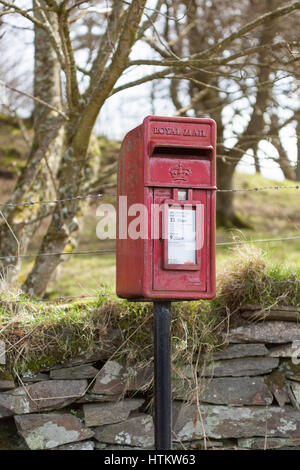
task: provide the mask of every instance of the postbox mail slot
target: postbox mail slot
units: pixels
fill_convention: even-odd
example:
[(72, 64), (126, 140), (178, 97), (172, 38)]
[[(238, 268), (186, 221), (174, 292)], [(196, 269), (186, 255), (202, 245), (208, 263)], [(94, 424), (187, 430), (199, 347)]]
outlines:
[(211, 150), (207, 148), (198, 148), (184, 147), (162, 146), (154, 146), (151, 157), (164, 157), (175, 158), (173, 157), (182, 158), (187, 158), (191, 159), (198, 158), (207, 159), (207, 160), (211, 158)]

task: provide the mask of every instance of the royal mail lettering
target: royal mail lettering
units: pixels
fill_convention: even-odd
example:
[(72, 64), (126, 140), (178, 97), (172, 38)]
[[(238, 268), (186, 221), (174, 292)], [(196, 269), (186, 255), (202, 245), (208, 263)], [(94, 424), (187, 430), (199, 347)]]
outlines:
[(178, 135), (197, 137), (207, 137), (207, 135), (204, 129), (190, 129), (186, 128), (180, 129), (182, 128), (161, 127), (154, 127), (153, 129), (153, 133), (157, 135), (157, 134), (164, 135)]

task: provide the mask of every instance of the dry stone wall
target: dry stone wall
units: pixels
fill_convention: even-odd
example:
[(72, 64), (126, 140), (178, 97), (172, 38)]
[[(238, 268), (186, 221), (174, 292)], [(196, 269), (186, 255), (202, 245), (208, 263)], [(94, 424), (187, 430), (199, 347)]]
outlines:
[[(242, 307), (240, 314), (243, 324), (232, 329), (223, 337), (227, 347), (216, 352), (206, 366), (201, 365), (195, 377), (195, 365), (176, 365), (173, 383), (173, 448), (178, 449), (200, 449), (204, 448), (233, 449), (300, 449), (300, 326), (298, 322), (300, 313), (295, 307), (275, 308), (262, 312), (258, 305)], [(96, 356), (85, 355), (66, 364), (59, 365), (34, 375), (27, 373), (17, 380), (4, 370), (0, 374), (0, 424), (14, 419), (16, 430), (27, 449), (79, 450), (150, 449), (154, 448), (154, 427), (149, 402), (152, 393), (142, 393), (143, 385), (152, 378), (152, 369), (128, 368), (113, 359), (99, 365)], [(4, 364), (5, 351), (2, 343), (1, 357)]]

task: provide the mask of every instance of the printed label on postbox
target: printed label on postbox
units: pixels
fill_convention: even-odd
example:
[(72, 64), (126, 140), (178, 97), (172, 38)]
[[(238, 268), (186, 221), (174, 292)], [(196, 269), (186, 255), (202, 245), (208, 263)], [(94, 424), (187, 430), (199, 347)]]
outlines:
[(178, 209), (169, 208), (168, 213), (168, 264), (196, 264), (196, 238), (195, 233), (196, 219), (194, 210)]

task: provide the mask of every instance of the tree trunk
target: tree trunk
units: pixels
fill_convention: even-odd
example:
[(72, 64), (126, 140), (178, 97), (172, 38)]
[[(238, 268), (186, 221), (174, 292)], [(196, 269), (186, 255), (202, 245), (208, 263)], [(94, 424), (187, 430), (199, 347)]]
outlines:
[[(106, 68), (103, 66), (101, 78), (99, 82), (99, 72), (97, 62), (91, 77), (90, 86), (86, 92), (87, 104), (82, 109), (82, 101), (77, 100), (77, 107), (72, 109), (69, 120), (66, 124), (64, 147), (64, 151), (59, 170), (59, 189), (58, 193), (59, 199), (71, 198), (79, 194), (84, 178), (84, 170), (86, 165), (87, 153), (93, 128), (98, 115), (105, 101), (110, 94), (112, 89), (126, 67), (131, 49), (135, 41), (141, 18), (147, 0), (133, 0), (128, 7), (126, 19), (117, 46), (109, 64)], [(78, 228), (77, 216), (79, 204), (79, 200), (72, 200), (55, 206), (51, 221), (41, 246), (40, 253), (46, 252), (59, 253), (63, 252), (71, 237)], [(23, 286), (23, 290), (31, 295), (42, 296), (55, 270), (63, 258), (62, 254), (46, 257), (38, 256), (33, 268)]]
[[(44, 105), (35, 102), (34, 115), (34, 138), (27, 162), (17, 182), (15, 189), (8, 202), (12, 204), (23, 203), (30, 200), (38, 202), (53, 195), (50, 171), (55, 176), (59, 163), (61, 151), (63, 129), (61, 116), (57, 113)], [(17, 277), (20, 267), (20, 259), (14, 257), (20, 252), (25, 253), (29, 243), (41, 223), (43, 217), (47, 215), (49, 207), (45, 205), (35, 205), (27, 207), (6, 207), (3, 211), (3, 218), (0, 227), (0, 255), (6, 257), (1, 266), (7, 282), (10, 284)], [(40, 28), (35, 27), (35, 46), (34, 95), (60, 110), (61, 106), (60, 69), (56, 55), (51, 47), (46, 32)], [(49, 13), (49, 19), (55, 28), (53, 16)]]
[(281, 142), (279, 137), (278, 137), (275, 142), (275, 139), (271, 140), (276, 149), (278, 153), (279, 157), (278, 162), (283, 173), (285, 178), (289, 179), (294, 181), (296, 178), (296, 173), (294, 168), (292, 167), (287, 155), (286, 151), (283, 146)]
[(236, 227), (243, 228), (250, 227), (236, 214), (233, 202), (234, 202), (234, 193), (230, 191), (232, 188), (232, 182), (235, 169), (235, 165), (229, 164), (219, 159), (217, 163), (217, 177), (218, 189), (225, 190), (230, 190), (227, 192), (217, 192), (217, 198), (216, 221), (217, 226), (220, 226), (228, 228)]

